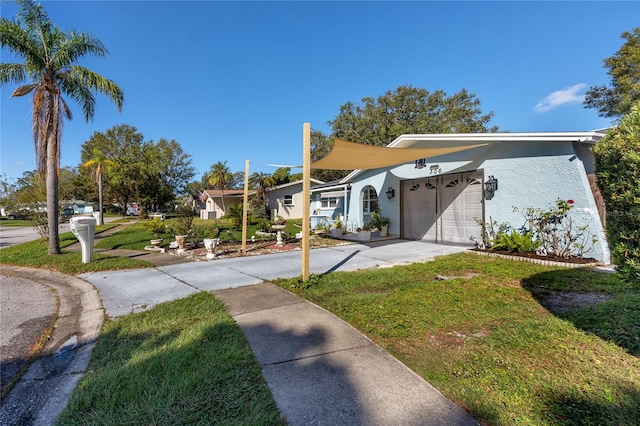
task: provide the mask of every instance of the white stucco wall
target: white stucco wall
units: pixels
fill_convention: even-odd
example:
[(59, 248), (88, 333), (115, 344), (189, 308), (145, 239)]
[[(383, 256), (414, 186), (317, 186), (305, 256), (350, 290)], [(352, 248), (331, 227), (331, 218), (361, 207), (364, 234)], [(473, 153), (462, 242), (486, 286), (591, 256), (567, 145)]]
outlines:
[[(433, 176), (465, 171), (483, 170), (485, 182), (491, 174), (499, 181), (499, 187), (492, 200), (485, 200), (485, 221), (509, 222), (517, 228), (525, 222), (521, 213), (512, 211), (515, 206), (521, 210), (528, 207), (548, 209), (559, 199), (573, 200), (572, 216), (576, 227), (587, 225), (598, 241), (586, 256), (609, 262), (610, 256), (605, 235), (588, 181), (583, 160), (587, 161), (586, 169), (592, 172), (591, 158), (583, 145), (574, 145), (570, 142), (508, 142), (428, 159), (426, 168), (416, 169), (414, 162), (390, 168), (364, 171), (353, 180), (347, 219), (362, 223), (362, 190), (367, 185), (373, 186), (378, 193), (381, 213), (391, 219), (389, 233), (400, 234), (400, 180)], [(395, 198), (387, 200), (385, 193), (389, 186), (395, 190)], [(435, 174), (430, 168), (438, 165)], [(461, 157), (473, 159), (461, 161)]]
[[(303, 212), (303, 206), (307, 206), (302, 200), (302, 184), (273, 190), (268, 192), (269, 208), (270, 212), (274, 212), (278, 215), (286, 219), (297, 219), (302, 218)], [(285, 195), (292, 195), (293, 205), (284, 205), (284, 199)]]

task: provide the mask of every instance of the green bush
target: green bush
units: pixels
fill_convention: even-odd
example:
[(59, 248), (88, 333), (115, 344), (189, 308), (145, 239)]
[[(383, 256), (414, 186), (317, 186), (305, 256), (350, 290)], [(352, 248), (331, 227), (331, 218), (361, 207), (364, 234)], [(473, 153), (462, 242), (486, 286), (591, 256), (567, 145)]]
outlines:
[(597, 237), (592, 233), (588, 224), (577, 226), (570, 212), (575, 207), (566, 200), (557, 199), (554, 205), (547, 209), (529, 207), (522, 210), (514, 206), (514, 211), (522, 214), (525, 220), (525, 225), (519, 230), (524, 234), (531, 233), (532, 237), (539, 242), (539, 246), (543, 247), (545, 251), (559, 257), (567, 258), (573, 256), (582, 257), (593, 250)]
[(630, 113), (624, 117), (616, 128), (610, 130), (604, 138), (594, 146), (593, 151), (595, 157), (596, 173), (598, 186), (604, 198), (607, 212), (606, 223), (607, 235), (612, 256), (620, 274), (626, 281), (636, 284), (640, 283), (640, 104), (636, 104)]
[(505, 250), (511, 253), (515, 252), (519, 253), (530, 252), (535, 252), (540, 245), (540, 241), (534, 238), (532, 233), (528, 232), (526, 233), (522, 233), (516, 230), (512, 230), (511, 233), (499, 233), (490, 249), (491, 250)]
[(191, 230), (193, 226), (194, 212), (192, 208), (183, 205), (178, 208), (176, 212), (177, 214), (177, 219), (174, 225), (176, 235), (188, 235)]

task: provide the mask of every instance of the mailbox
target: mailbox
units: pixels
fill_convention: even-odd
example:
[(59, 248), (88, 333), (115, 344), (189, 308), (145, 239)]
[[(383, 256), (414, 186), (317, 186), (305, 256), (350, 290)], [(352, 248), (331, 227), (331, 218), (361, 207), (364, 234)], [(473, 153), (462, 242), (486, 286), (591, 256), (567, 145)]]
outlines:
[(92, 260), (94, 236), (95, 235), (96, 219), (92, 216), (78, 216), (70, 218), (70, 229), (80, 242), (82, 251), (82, 263), (88, 263)]

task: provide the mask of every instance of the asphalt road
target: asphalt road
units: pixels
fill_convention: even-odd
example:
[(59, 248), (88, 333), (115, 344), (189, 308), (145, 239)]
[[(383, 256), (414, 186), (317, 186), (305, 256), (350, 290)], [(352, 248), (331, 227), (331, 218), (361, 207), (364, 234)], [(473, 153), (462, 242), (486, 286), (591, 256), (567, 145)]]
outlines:
[[(35, 240), (39, 238), (38, 233), (30, 226), (4, 226), (0, 224), (0, 249), (8, 247), (26, 242)], [(59, 233), (70, 232), (69, 223), (64, 223), (59, 225)], [(120, 215), (115, 217), (105, 217), (103, 222), (108, 223), (120, 219)]]
[[(39, 234), (30, 226), (0, 226), (0, 249), (8, 247), (26, 242), (35, 240), (39, 238)], [(70, 231), (69, 224), (66, 223), (59, 226), (59, 232), (61, 233)]]

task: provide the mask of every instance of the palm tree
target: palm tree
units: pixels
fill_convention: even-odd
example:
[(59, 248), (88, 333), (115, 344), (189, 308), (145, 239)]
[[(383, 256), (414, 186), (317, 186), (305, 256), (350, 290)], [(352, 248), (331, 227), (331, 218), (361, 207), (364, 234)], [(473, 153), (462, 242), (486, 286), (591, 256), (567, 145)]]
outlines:
[(121, 110), (124, 99), (123, 91), (113, 82), (88, 69), (76, 64), (77, 60), (88, 54), (104, 57), (108, 52), (102, 43), (91, 35), (73, 30), (67, 33), (54, 26), (44, 9), (32, 0), (16, 0), (20, 7), (17, 20), (0, 19), (0, 43), (16, 56), (22, 59), (25, 63), (0, 63), (0, 84), (19, 83), (29, 79), (31, 83), (18, 87), (11, 96), (23, 96), (33, 92), (32, 109), (32, 121), (37, 168), (41, 176), (46, 176), (48, 232), (48, 254), (60, 254), (58, 230), (58, 173), (63, 120), (72, 118), (71, 111), (61, 94), (69, 96), (79, 104), (87, 121), (93, 118), (95, 110), (95, 93), (103, 93)]
[(255, 172), (250, 175), (249, 179), (250, 187), (256, 188), (256, 197), (263, 202), (266, 201), (266, 189), (274, 186), (274, 180), (271, 175), (263, 172)]
[(94, 167), (93, 172), (93, 176), (98, 185), (99, 201), (99, 214), (98, 225), (104, 224), (103, 219), (103, 174), (106, 168), (111, 167), (116, 163), (109, 159), (99, 150), (94, 148), (92, 158), (82, 164), (82, 167)]
[(224, 162), (218, 162), (212, 165), (208, 177), (208, 184), (214, 187), (218, 187), (221, 191), (222, 207), (225, 215), (226, 213), (226, 209), (224, 201), (224, 187), (228, 182), (233, 180), (233, 176), (231, 173), (226, 161)]

